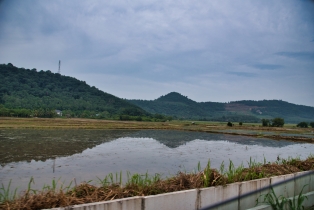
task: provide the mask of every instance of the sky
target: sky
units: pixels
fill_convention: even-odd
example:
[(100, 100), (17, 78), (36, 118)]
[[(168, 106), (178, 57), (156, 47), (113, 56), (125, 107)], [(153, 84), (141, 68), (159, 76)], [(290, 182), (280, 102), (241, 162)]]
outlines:
[(191, 99), (200, 102), (227, 102), (241, 100), (267, 100), (276, 99), (314, 107), (314, 0), (243, 0), (239, 1), (229, 0), (106, 0), (53, 0), (0, 0), (0, 64), (12, 63), (14, 66), (47, 71), (58, 72), (58, 64), (61, 59), (61, 74), (77, 78), (103, 91), (121, 98), (153, 100), (170, 92), (178, 92)]

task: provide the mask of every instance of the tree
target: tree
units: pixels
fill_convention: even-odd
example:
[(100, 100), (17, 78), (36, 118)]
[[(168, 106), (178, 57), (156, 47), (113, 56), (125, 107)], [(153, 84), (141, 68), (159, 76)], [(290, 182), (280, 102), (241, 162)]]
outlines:
[(172, 121), (173, 119), (173, 117), (169, 116), (165, 118), (169, 121)]
[(142, 117), (139, 116), (134, 119), (137, 121), (142, 121)]
[(268, 119), (263, 119), (261, 120), (262, 122), (262, 126), (266, 127), (264, 126), (270, 126), (270, 120)]
[(232, 127), (234, 125), (230, 122), (228, 122), (227, 125), (228, 126)]
[(119, 118), (121, 121), (126, 121), (130, 120), (130, 116), (128, 115), (120, 115)]
[(301, 122), (297, 124), (297, 127), (306, 128), (308, 128), (308, 123), (306, 122)]
[(283, 127), (284, 123), (285, 123), (283, 118), (275, 118), (270, 121), (272, 121), (271, 125), (273, 126), (271, 127)]
[(244, 124), (241, 122), (239, 122), (239, 125), (242, 126)]
[(314, 127), (314, 122), (310, 122), (309, 124), (313, 129)]

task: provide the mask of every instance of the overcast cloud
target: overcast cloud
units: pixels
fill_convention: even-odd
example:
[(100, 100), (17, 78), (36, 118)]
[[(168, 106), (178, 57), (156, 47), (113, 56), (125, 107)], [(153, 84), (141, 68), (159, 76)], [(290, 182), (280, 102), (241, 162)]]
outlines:
[(314, 1), (306, 0), (243, 0), (239, 1), (229, 0), (185, 0), (181, 1), (167, 0), (105, 0), (71, 0), (56, 0), (52, 1), (36, 0), (5, 0), (0, 2), (0, 63), (11, 63), (16, 66), (58, 72), (58, 61), (61, 60), (61, 74), (78, 78), (106, 92), (122, 98), (133, 99), (155, 99), (174, 90), (196, 101), (210, 101), (225, 102), (239, 100), (279, 99), (293, 103), (314, 106)]

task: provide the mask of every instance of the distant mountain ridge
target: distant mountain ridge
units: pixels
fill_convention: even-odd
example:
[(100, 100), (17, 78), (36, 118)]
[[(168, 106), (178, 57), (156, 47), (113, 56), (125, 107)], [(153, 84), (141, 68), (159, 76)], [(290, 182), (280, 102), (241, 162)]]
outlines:
[(158, 113), (178, 117), (176, 118), (182, 119), (224, 121), (260, 122), (261, 118), (270, 119), (277, 117), (281, 117), (284, 118), (286, 122), (295, 123), (302, 121), (314, 121), (314, 107), (299, 105), (294, 104), (279, 100), (268, 100), (254, 101), (250, 100), (236, 101), (227, 103), (211, 102), (196, 102), (176, 92), (172, 92), (153, 100), (127, 100), (130, 102), (151, 113)]

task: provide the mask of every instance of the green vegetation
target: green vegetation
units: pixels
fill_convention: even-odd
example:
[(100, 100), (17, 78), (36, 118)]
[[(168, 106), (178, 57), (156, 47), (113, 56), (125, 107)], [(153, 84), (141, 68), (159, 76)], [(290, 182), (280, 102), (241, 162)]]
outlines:
[(262, 119), (269, 119), (279, 116), (287, 121), (291, 123), (311, 121), (314, 119), (314, 107), (298, 105), (278, 100), (248, 101), (238, 101), (226, 103), (212, 102), (196, 102), (176, 92), (172, 92), (155, 100), (124, 100), (107, 93), (74, 78), (47, 71), (32, 69), (18, 68), (10, 64), (0, 64), (0, 116), (15, 117), (55, 117), (54, 110), (62, 110), (62, 117), (74, 117), (98, 119), (130, 120), (141, 121), (166, 121), (171, 119), (208, 121), (257, 123)]
[(153, 113), (158, 113), (166, 115), (171, 116), (175, 119), (185, 120), (186, 119), (206, 121), (220, 121), (224, 122), (229, 121), (238, 121), (253, 122), (257, 122), (260, 120), (252, 115), (228, 112), (225, 108), (225, 103), (211, 102), (196, 102), (176, 92), (172, 92), (164, 96), (162, 96), (155, 100), (127, 100), (130, 102), (140, 107), (148, 112)]
[(12, 193), (11, 190), (11, 181), (12, 181), (11, 179), (7, 187), (4, 186), (2, 182), (2, 187), (0, 189), (0, 204), (3, 203), (8, 202), (12, 200), (16, 199), (17, 193), (17, 189), (15, 189)]
[[(69, 185), (60, 184), (60, 179), (52, 181), (51, 185), (44, 185), (41, 191), (32, 189), (33, 178), (30, 179), (27, 189), (23, 195), (17, 196), (15, 189), (11, 194), (10, 187), (11, 182), (5, 187), (0, 188), (0, 209), (43, 209), (69, 206), (77, 204), (111, 200), (136, 196), (142, 196), (153, 195), (170, 192), (206, 187), (225, 185), (230, 183), (239, 182), (292, 173), (311, 170), (314, 168), (314, 157), (309, 157), (303, 161), (298, 158), (281, 159), (275, 163), (267, 162), (264, 158), (264, 164), (255, 162), (250, 159), (247, 169), (242, 165), (236, 168), (230, 159), (229, 164), (226, 170), (223, 162), (218, 170), (210, 168), (210, 160), (202, 171), (199, 162), (196, 171), (189, 173), (180, 172), (172, 177), (161, 178), (160, 174), (156, 174), (152, 176), (145, 174), (131, 174), (127, 171), (127, 180), (125, 184), (122, 183), (122, 172), (114, 174), (110, 173), (103, 179), (98, 178), (98, 186), (91, 185), (92, 180), (83, 183), (71, 188), (72, 181)], [(287, 201), (282, 196), (278, 198), (273, 191), (264, 198), (263, 202), (272, 203), (277, 207), (281, 207), (283, 201), (294, 209), (302, 208), (302, 203), (306, 197), (302, 195), (303, 189), (296, 200)]]
[(197, 119), (202, 116), (206, 116), (212, 112), (223, 111), (224, 109), (222, 104), (209, 102), (207, 103), (198, 103), (189, 99), (188, 98), (177, 93), (172, 92), (153, 101), (141, 100), (130, 100), (128, 101), (138, 106), (151, 113), (158, 113), (172, 116), (176, 119)]
[(10, 109), (3, 106), (5, 105), (0, 104), (0, 116), (3, 117), (26, 117), (24, 118), (30, 117), (49, 118), (57, 117), (57, 114), (55, 110), (43, 109), (44, 108), (35, 109), (35, 110), (20, 108), (12, 108)]
[(306, 128), (308, 128), (308, 123), (306, 122), (301, 122), (297, 124), (297, 127)]
[(8, 65), (2, 64), (0, 66), (0, 102), (8, 109), (19, 109), (36, 110), (41, 109), (56, 110), (62, 110), (64, 114), (72, 116), (87, 117), (93, 117), (97, 114), (101, 115), (104, 118), (110, 118), (115, 115), (126, 114), (133, 116), (147, 115), (148, 113), (141, 109), (125, 101), (107, 93), (102, 92), (95, 87), (91, 87), (84, 82), (68, 76), (61, 76), (60, 74), (49, 71), (38, 71), (35, 69), (29, 70), (31, 69), (18, 68), (9, 63)]
[(305, 199), (308, 199), (307, 196), (303, 195), (303, 190), (306, 185), (304, 185), (302, 189), (297, 198), (295, 198), (295, 194), (292, 199), (287, 198), (281, 195), (279, 196), (278, 197), (271, 186), (271, 192), (264, 195), (259, 196), (262, 197), (264, 197), (263, 201), (259, 202), (259, 198), (258, 200), (257, 198), (256, 205), (263, 203), (261, 204), (266, 204), (271, 205), (274, 210), (287, 210), (285, 209), (294, 210), (303, 210), (304, 208), (304, 206), (302, 205)]
[(0, 116), (11, 117), (42, 117), (49, 118), (57, 116), (55, 110), (61, 110), (64, 117), (78, 117), (83, 118), (127, 120), (150, 121), (162, 121), (171, 120), (171, 118), (161, 115), (155, 116), (132, 104), (124, 100), (99, 90), (95, 86), (91, 87), (84, 82), (71, 77), (65, 76), (49, 71), (38, 71), (35, 69), (31, 69), (18, 68), (10, 64), (0, 64)]
[(273, 118), (280, 116), (288, 122), (293, 123), (299, 122), (301, 120), (310, 120), (314, 119), (314, 107), (311, 107), (293, 104), (278, 100), (248, 101), (237, 101), (228, 103), (208, 102), (196, 102), (176, 92), (172, 92), (155, 100), (127, 100), (130, 102), (151, 113), (158, 113), (172, 116), (176, 119), (186, 119), (208, 121), (219, 121), (226, 122), (230, 121), (247, 122), (260, 122), (261, 119), (266, 118)]
[(269, 127), (271, 123), (269, 119), (264, 119), (260, 120), (262, 121), (262, 126), (267, 127), (268, 125)]
[(283, 118), (276, 118), (272, 119), (271, 127), (272, 126), (273, 127), (283, 127), (285, 122)]
[(237, 101), (229, 103), (231, 104), (236, 104), (244, 106), (252, 110), (249, 111), (254, 114), (260, 118), (274, 118), (278, 116), (282, 118), (286, 119), (286, 121), (292, 123), (296, 123), (302, 121), (306, 121), (314, 119), (314, 107), (306, 106), (302, 105), (298, 105), (290, 103), (280, 100), (265, 100), (259, 101), (246, 100), (242, 101)]
[(282, 118), (277, 118), (279, 117), (272, 119), (271, 120), (267, 119), (263, 119), (261, 120), (262, 122), (262, 126), (266, 127), (264, 126), (266, 126), (270, 127), (268, 126), (275, 127), (283, 127), (285, 123), (284, 119)]

